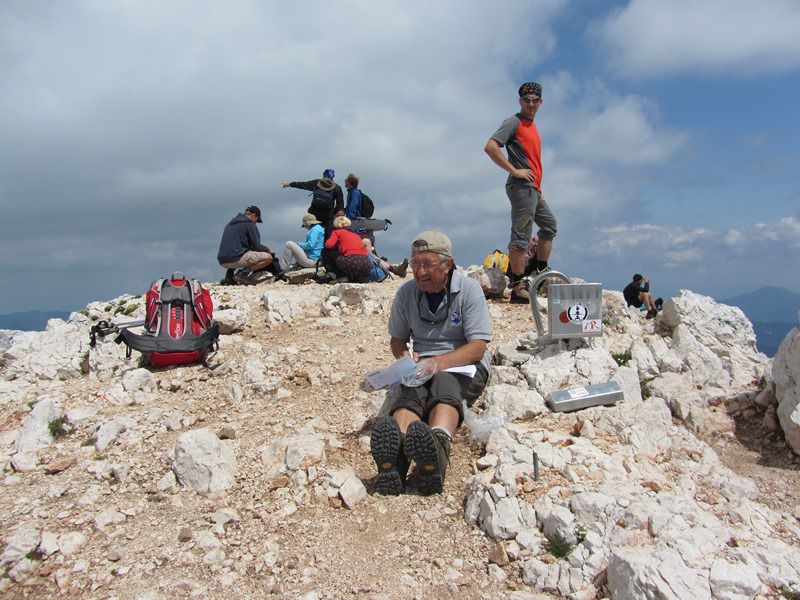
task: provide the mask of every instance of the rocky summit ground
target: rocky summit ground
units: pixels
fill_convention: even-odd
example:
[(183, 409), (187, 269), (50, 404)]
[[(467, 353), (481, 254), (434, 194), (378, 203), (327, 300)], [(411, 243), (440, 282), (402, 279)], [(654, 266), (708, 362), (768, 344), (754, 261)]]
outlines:
[[(87, 328), (99, 318), (138, 316), (141, 298), (124, 297), (90, 305), (65, 334), (86, 337), (80, 341), (47, 339), (51, 357), (40, 362), (33, 357), (44, 352), (33, 334), (20, 334), (6, 344), (0, 395), (0, 597), (9, 598), (79, 597), (84, 598), (452, 598), (509, 599), (635, 597), (608, 572), (610, 543), (596, 542), (571, 558), (561, 559), (549, 544), (530, 541), (553, 524), (554, 502), (589, 491), (589, 482), (611, 481), (591, 465), (561, 465), (540, 447), (542, 477), (536, 481), (528, 465), (506, 480), (500, 462), (513, 454), (493, 438), (488, 451), (462, 428), (456, 437), (444, 494), (425, 497), (416, 492), (413, 476), (407, 492), (398, 497), (379, 496), (374, 490), (375, 469), (369, 453), (369, 428), (386, 395), (364, 388), (364, 374), (391, 363), (386, 324), (391, 301), (402, 279), (360, 286), (289, 285), (283, 282), (231, 287), (209, 286), (226, 331), (209, 364), (143, 371), (108, 337), (89, 351)], [(751, 401), (760, 389), (754, 381), (733, 393), (739, 401), (709, 403), (707, 419), (690, 410), (680, 418), (716, 449), (726, 467), (753, 480), (778, 524), (767, 518), (769, 535), (795, 548), (800, 484), (797, 461), (769, 420), (769, 408)], [(550, 443), (557, 453), (588, 440), (610, 458), (627, 447), (603, 425), (602, 408), (594, 408), (586, 416), (533, 411), (509, 417), (516, 442), (532, 434), (533, 444)], [(228, 482), (209, 473), (202, 493), (185, 486), (175, 462), (182, 436), (207, 429), (232, 454), (234, 465)], [(531, 307), (492, 301), (493, 348), (507, 348), (492, 383), (510, 385), (514, 349), (534, 340)], [(793, 576), (790, 567), (766, 578), (754, 565), (755, 583), (707, 572), (704, 579), (714, 598), (789, 597)], [(634, 478), (647, 463), (653, 471), (636, 486), (654, 499), (672, 492), (683, 467), (629, 453), (623, 462)], [(707, 510), (734, 501), (700, 478), (691, 496)], [(522, 507), (519, 525), (500, 524), (502, 497), (514, 490)], [(655, 337), (659, 324), (626, 312), (624, 319)], [(37, 443), (23, 447), (20, 438), (38, 424)], [(643, 582), (644, 597), (673, 598), (659, 594)], [(705, 444), (692, 436), (692, 451), (703, 455)], [(525, 517), (525, 506), (535, 506), (539, 520)], [(576, 563), (569, 572), (575, 581), (563, 583), (569, 560)], [(618, 506), (629, 506), (621, 491)], [(682, 421), (666, 424), (685, 430)]]

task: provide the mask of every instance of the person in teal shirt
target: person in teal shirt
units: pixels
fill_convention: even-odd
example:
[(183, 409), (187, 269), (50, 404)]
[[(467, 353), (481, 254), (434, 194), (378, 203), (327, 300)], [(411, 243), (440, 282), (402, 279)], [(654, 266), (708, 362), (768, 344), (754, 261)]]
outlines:
[(306, 213), (303, 217), (302, 226), (308, 230), (305, 242), (297, 243), (293, 241), (286, 241), (283, 256), (280, 260), (280, 266), (282, 271), (286, 271), (297, 267), (306, 268), (315, 267), (320, 257), (324, 243), (324, 228), (318, 219), (312, 213)]

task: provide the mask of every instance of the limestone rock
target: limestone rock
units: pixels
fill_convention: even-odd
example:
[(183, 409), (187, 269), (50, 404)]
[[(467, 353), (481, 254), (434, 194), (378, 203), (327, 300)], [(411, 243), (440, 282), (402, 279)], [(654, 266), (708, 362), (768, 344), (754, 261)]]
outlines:
[(713, 299), (681, 289), (676, 296), (665, 302), (662, 314), (662, 325), (673, 329), (673, 339), (677, 337), (675, 350), (682, 358), (684, 366), (692, 373), (692, 380), (698, 384), (727, 380), (734, 389), (748, 385), (763, 376), (768, 358), (756, 350), (754, 328), (739, 308), (716, 303)]
[(611, 551), (607, 572), (609, 593), (616, 600), (640, 600), (644, 599), (683, 600), (690, 598), (694, 600), (711, 600), (710, 586), (708, 573), (688, 567), (684, 562), (678, 552), (669, 548), (654, 548), (644, 549), (615, 548)]
[(800, 328), (795, 328), (789, 332), (779, 348), (774, 358), (772, 369), (772, 375), (775, 385), (775, 395), (778, 402), (777, 414), (779, 422), (784, 432), (787, 443), (796, 454), (800, 454)]
[(105, 450), (114, 443), (121, 433), (135, 426), (136, 422), (133, 418), (118, 416), (103, 422), (97, 429), (95, 433), (95, 446), (97, 450), (101, 452)]
[(223, 491), (232, 486), (236, 461), (234, 452), (227, 443), (222, 441), (209, 429), (205, 428), (186, 432), (180, 436), (174, 451), (174, 461), (173, 468), (178, 480), (182, 485), (201, 493), (209, 493)]
[(4, 354), (6, 377), (16, 377), (30, 381), (80, 377), (84, 373), (89, 351), (89, 319), (75, 312), (67, 323), (59, 319), (50, 319), (44, 332), (16, 332)]
[(242, 308), (230, 308), (215, 311), (213, 316), (219, 327), (220, 334), (225, 335), (242, 331), (247, 324), (249, 316), (249, 311)]
[(347, 478), (343, 485), (339, 489), (339, 494), (345, 506), (350, 509), (354, 508), (354, 506), (366, 498), (367, 498), (367, 491), (362, 481), (354, 475)]
[(12, 458), (12, 464), (17, 471), (29, 471), (36, 467), (36, 451), (50, 444), (53, 440), (49, 427), (51, 423), (61, 416), (58, 399), (51, 397), (40, 397), (38, 401), (33, 407), (30, 413), (25, 419), (15, 446), (15, 452)]
[(487, 386), (484, 401), (488, 414), (498, 415), (510, 420), (531, 418), (548, 411), (543, 398), (539, 392), (503, 383)]
[(267, 292), (261, 298), (263, 306), (267, 312), (267, 321), (270, 325), (284, 323), (290, 323), (296, 318), (302, 314), (302, 308), (293, 298), (276, 292)]
[(5, 546), (2, 555), (0, 555), (0, 568), (10, 565), (12, 566), (24, 558), (39, 546), (41, 539), (41, 532), (33, 525), (29, 523), (23, 523), (14, 528), (4, 541)]
[(732, 564), (724, 560), (719, 559), (714, 561), (710, 571), (710, 583), (713, 598), (723, 600), (750, 600), (761, 590), (762, 586), (756, 572), (749, 564)]

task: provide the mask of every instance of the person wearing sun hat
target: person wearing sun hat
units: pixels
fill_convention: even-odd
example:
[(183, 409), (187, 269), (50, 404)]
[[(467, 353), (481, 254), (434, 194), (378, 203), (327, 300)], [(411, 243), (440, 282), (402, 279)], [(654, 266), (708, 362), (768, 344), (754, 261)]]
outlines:
[(303, 217), (301, 226), (307, 230), (306, 238), (304, 242), (297, 243), (290, 240), (285, 243), (283, 256), (280, 260), (280, 266), (282, 273), (295, 267), (310, 268), (315, 267), (320, 257), (324, 243), (324, 230), (319, 220), (312, 213), (306, 213)]
[[(509, 256), (512, 293), (511, 303), (529, 303), (528, 281), (525, 277), (525, 253), (532, 235), (534, 222), (539, 228), (538, 233), (537, 264), (532, 276), (550, 270), (548, 262), (557, 228), (557, 222), (544, 198), (542, 182), (541, 140), (535, 121), (536, 114), (542, 105), (542, 85), (536, 82), (522, 83), (518, 90), (520, 111), (505, 120), (487, 142), (484, 149), (492, 161), (509, 174), (506, 183), (506, 193), (511, 205), (511, 232), (509, 244)], [(508, 157), (501, 152), (504, 145), (507, 151)]]
[(312, 192), (312, 200), (307, 212), (313, 214), (325, 228), (325, 239), (329, 236), (333, 228), (332, 221), (334, 217), (344, 214), (344, 195), (341, 187), (334, 181), (335, 171), (331, 168), (325, 169), (321, 178), (304, 181), (282, 182), (283, 189), (288, 187), (305, 190)]
[(483, 391), (488, 379), (491, 355), (488, 346), (492, 336), (488, 307), (479, 283), (456, 270), (450, 238), (438, 231), (424, 231), (415, 238), (411, 247), (411, 266), (413, 278), (398, 289), (392, 305), (388, 325), (391, 352), (397, 360), (409, 355), (417, 365), (417, 374), (413, 380), (404, 380), (388, 414), (378, 419), (371, 434), (371, 452), (378, 470), (376, 486), (379, 493), (397, 495), (406, 487), (406, 476), (411, 462), (415, 463), (419, 491), (424, 495), (442, 492), (449, 460), (452, 437), (463, 420), (462, 399), (470, 406)]

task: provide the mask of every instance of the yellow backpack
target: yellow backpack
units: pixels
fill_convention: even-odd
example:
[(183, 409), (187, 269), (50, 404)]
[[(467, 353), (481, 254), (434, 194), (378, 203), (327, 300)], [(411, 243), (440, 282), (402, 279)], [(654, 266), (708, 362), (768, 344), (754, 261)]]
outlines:
[(497, 248), (493, 252), (487, 255), (483, 263), (483, 269), (497, 268), (503, 273), (507, 272), (509, 265), (509, 256)]

